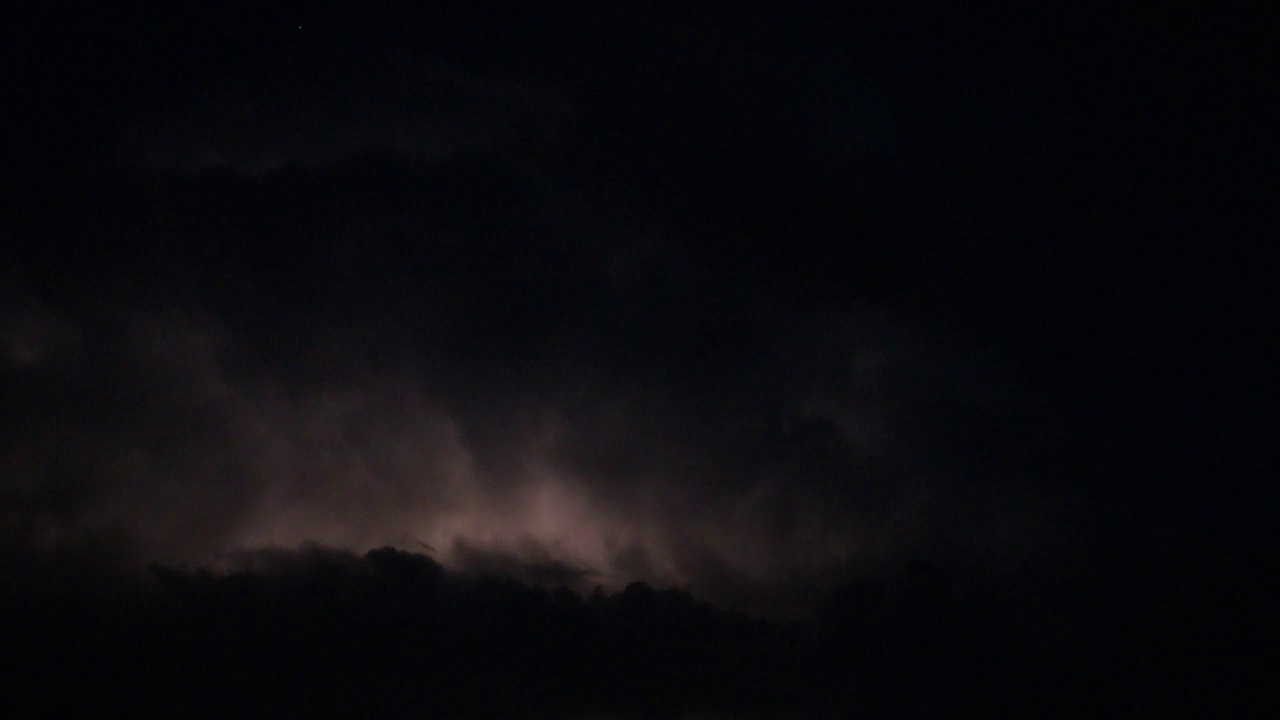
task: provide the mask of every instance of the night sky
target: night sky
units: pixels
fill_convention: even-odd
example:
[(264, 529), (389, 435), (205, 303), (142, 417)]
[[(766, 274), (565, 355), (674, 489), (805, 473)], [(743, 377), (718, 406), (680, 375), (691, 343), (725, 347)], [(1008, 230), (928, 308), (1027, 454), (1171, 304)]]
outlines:
[(824, 3), (762, 12), (722, 3), (657, 4), (190, 2), (126, 10), (98, 3), (20, 3), (3, 11), (6, 152), (0, 278), (0, 583), (20, 705), (33, 716), (284, 717), (728, 718), (1160, 715), (1189, 707), (1263, 714), (1280, 700), (1274, 404), (1264, 391), (1277, 355), (1266, 247), (1277, 235), (1276, 10), (1257, 5), (1031, 8), (1025, 3)]

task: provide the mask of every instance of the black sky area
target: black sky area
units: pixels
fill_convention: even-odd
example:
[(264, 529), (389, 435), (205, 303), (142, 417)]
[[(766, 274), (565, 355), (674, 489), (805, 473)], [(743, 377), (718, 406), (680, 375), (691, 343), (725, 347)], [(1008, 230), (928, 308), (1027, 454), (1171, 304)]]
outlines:
[(210, 2), (157, 4), (11, 3), (2, 11), (6, 146), (0, 264), (0, 558), (16, 700), (27, 714), (156, 716), (697, 718), (1162, 715), (1194, 708), (1267, 715), (1279, 683), (1274, 475), (1269, 241), (1276, 237), (1276, 11), (1262, 4), (1031, 7), (1024, 3), (819, 3), (757, 11), (731, 4)]

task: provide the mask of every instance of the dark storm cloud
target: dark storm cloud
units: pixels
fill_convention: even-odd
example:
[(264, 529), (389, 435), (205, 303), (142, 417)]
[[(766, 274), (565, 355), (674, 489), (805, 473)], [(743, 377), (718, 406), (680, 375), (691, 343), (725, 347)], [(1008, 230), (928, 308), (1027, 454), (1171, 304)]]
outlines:
[[(812, 591), (777, 588), (780, 581), (817, 587), (825, 575), (853, 563), (871, 563), (967, 537), (986, 522), (986, 499), (964, 492), (943, 461), (915, 459), (946, 432), (935, 428), (954, 415), (947, 403), (972, 404), (948, 388), (969, 383), (936, 366), (954, 362), (898, 335), (908, 332), (891, 320), (868, 318), (822, 334), (791, 328), (780, 339), (767, 333), (733, 353), (682, 344), (635, 368), (598, 351), (593, 333), (535, 353), (510, 368), (473, 347), (392, 346), (416, 362), (357, 359), (387, 339), (334, 328), (280, 330), (298, 335), (264, 365), (251, 342), (218, 322), (173, 312), (69, 316), (45, 309), (15, 313), (5, 341), (16, 348), (5, 369), (7, 391), (26, 421), (9, 433), (8, 533), (38, 552), (99, 542), (103, 536), (124, 537), (140, 558), (206, 559), (234, 547), (317, 541), (340, 547), (429, 545), (456, 566), (579, 587), (598, 581), (614, 586), (636, 578), (687, 584), (700, 592), (758, 609), (778, 611)], [(712, 353), (696, 361), (712, 372), (691, 385), (681, 379), (687, 352)], [(474, 324), (475, 298), (451, 296), (448, 311)], [(672, 318), (663, 318), (642, 340), (658, 343)], [(1014, 538), (996, 533), (982, 542), (1000, 545)]]
[[(216, 330), (181, 317), (128, 316), (63, 319), (62, 325), (76, 328), (77, 357), (49, 357), (37, 365), (26, 363), (6, 368), (6, 393), (23, 419), (7, 436), (12, 467), (6, 486), (11, 521), (26, 531), (31, 542), (53, 546), (89, 540), (94, 533), (124, 530), (148, 555), (191, 558), (224, 548), (246, 533), (252, 538), (257, 512), (275, 512), (272, 522), (311, 528), (317, 536), (339, 541), (332, 526), (306, 515), (306, 498), (321, 497), (334, 506), (350, 502), (350, 493), (365, 489), (340, 524), (356, 536), (368, 531), (370, 521), (413, 496), (404, 467), (448, 444), (448, 433), (412, 404), (412, 394), (399, 390), (381, 397), (371, 377), (358, 396), (319, 392), (292, 402), (270, 388), (252, 389), (227, 376), (220, 364), (226, 341)], [(429, 481), (428, 468), (418, 462), (412, 481)], [(299, 504), (296, 514), (276, 509)], [(402, 421), (406, 412), (413, 414), (413, 424)]]
[(493, 153), (510, 157), (555, 153), (559, 139), (572, 125), (575, 113), (571, 95), (552, 81), (529, 75), (517, 76), (478, 72), (428, 59), (399, 57), (365, 74), (352, 75), (329, 69), (320, 70), (269, 68), (252, 84), (216, 83), (180, 106), (158, 109), (131, 119), (123, 129), (116, 155), (121, 163), (188, 173), (220, 167), (251, 173), (268, 173), (292, 165), (324, 165), (356, 154), (385, 153), (441, 163), (462, 154)]
[(6, 655), (0, 695), (17, 716), (300, 717), (652, 718), (1158, 716), (1275, 717), (1278, 564), (1275, 557), (1274, 412), (1261, 380), (1272, 373), (1258, 309), (1270, 306), (1259, 210), (1273, 207), (1268, 72), (1275, 18), (1164, 5), (1045, 11), (1031, 3), (922, 8), (912, 3), (819, 4), (768, 12), (702, 6), (470, 3), (453, 14), (432, 4), (190, 1), (143, 12), (90, 3), (8, 3), (0, 27), (12, 161), (0, 223), (0, 635)]
[[(804, 51), (805, 62), (773, 67), (754, 48), (798, 49), (808, 43), (761, 27), (727, 34), (693, 20), (596, 51), (617, 76), (598, 77), (592, 64), (507, 70), (410, 53), (350, 68), (284, 47), (242, 77), (207, 75), (189, 93), (126, 115), (107, 180), (79, 178), (31, 214), (60, 230), (26, 257), (38, 310), (15, 311), (5, 325), (6, 388), (29, 408), (30, 423), (13, 433), (12, 531), (34, 545), (86, 542), (107, 529), (132, 539), (141, 557), (200, 558), (236, 547), (314, 541), (357, 549), (380, 544), (438, 548), (442, 560), (534, 578), (671, 581), (756, 608), (782, 609), (781, 586), (819, 584), (837, 569), (917, 553), (1024, 550), (1053, 526), (1036, 464), (1003, 449), (1029, 411), (1000, 363), (957, 323), (947, 325), (882, 290), (922, 282), (877, 252), (829, 255), (822, 241), (845, 235), (887, 247), (918, 228), (874, 215), (879, 204), (898, 209), (896, 189), (867, 190), (895, 146), (885, 111), (850, 59), (830, 38)], [(846, 205), (865, 209), (867, 225), (847, 219)], [(828, 181), (794, 183), (814, 172)]]

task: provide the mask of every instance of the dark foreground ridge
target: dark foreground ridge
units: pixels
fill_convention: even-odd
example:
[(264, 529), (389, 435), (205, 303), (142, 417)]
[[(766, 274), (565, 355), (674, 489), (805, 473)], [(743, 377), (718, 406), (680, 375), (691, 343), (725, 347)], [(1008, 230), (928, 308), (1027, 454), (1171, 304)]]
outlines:
[(383, 547), (362, 556), (313, 546), (296, 551), (260, 551), (243, 555), (226, 572), (153, 566), (141, 585), (114, 580), (55, 582), (5, 592), (5, 646), (14, 666), (4, 681), (21, 717), (363, 718), (436, 717), (546, 718), (991, 717), (1079, 717), (1094, 713), (1164, 716), (1191, 708), (1233, 710), (1251, 717), (1276, 704), (1275, 661), (1277, 576), (1273, 565), (1173, 573), (1149, 568), (1124, 582), (1085, 577), (1067, 567), (1024, 567), (997, 580), (954, 578), (933, 564), (915, 562), (886, 578), (847, 580), (837, 585), (813, 619), (785, 622), (748, 617), (698, 600), (680, 589), (659, 590), (637, 582), (614, 594), (534, 587), (506, 577), (451, 572), (430, 557)]

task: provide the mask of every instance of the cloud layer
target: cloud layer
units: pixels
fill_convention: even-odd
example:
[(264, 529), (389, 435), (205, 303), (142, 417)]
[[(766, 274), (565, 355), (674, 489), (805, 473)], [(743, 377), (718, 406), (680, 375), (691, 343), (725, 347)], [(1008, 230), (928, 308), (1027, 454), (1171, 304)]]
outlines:
[[(563, 65), (554, 54), (511, 67), (436, 58), (422, 51), (334, 61), (302, 39), (283, 43), (238, 74), (212, 72), (174, 97), (129, 108), (120, 118), (113, 162), (33, 188), (22, 228), (45, 239), (15, 258), (15, 292), (2, 316), (4, 390), (25, 419), (7, 432), (6, 535), (40, 549), (113, 538), (142, 558), (203, 559), (238, 548), (316, 542), (358, 550), (388, 544), (431, 551), (446, 562), (620, 585), (634, 579), (681, 583), (719, 599), (778, 609), (808, 594), (834, 571), (910, 556), (1015, 555), (1061, 537), (1061, 487), (1046, 480), (1043, 434), (1051, 423), (1004, 352), (978, 329), (983, 290), (937, 284), (942, 227), (917, 224), (918, 191), (901, 177), (905, 161), (887, 105), (849, 53), (830, 37), (815, 45), (764, 26), (726, 35), (692, 17), (622, 45), (592, 48), (600, 63)], [(752, 50), (755, 37), (806, 53), (794, 72), (772, 67)]]

